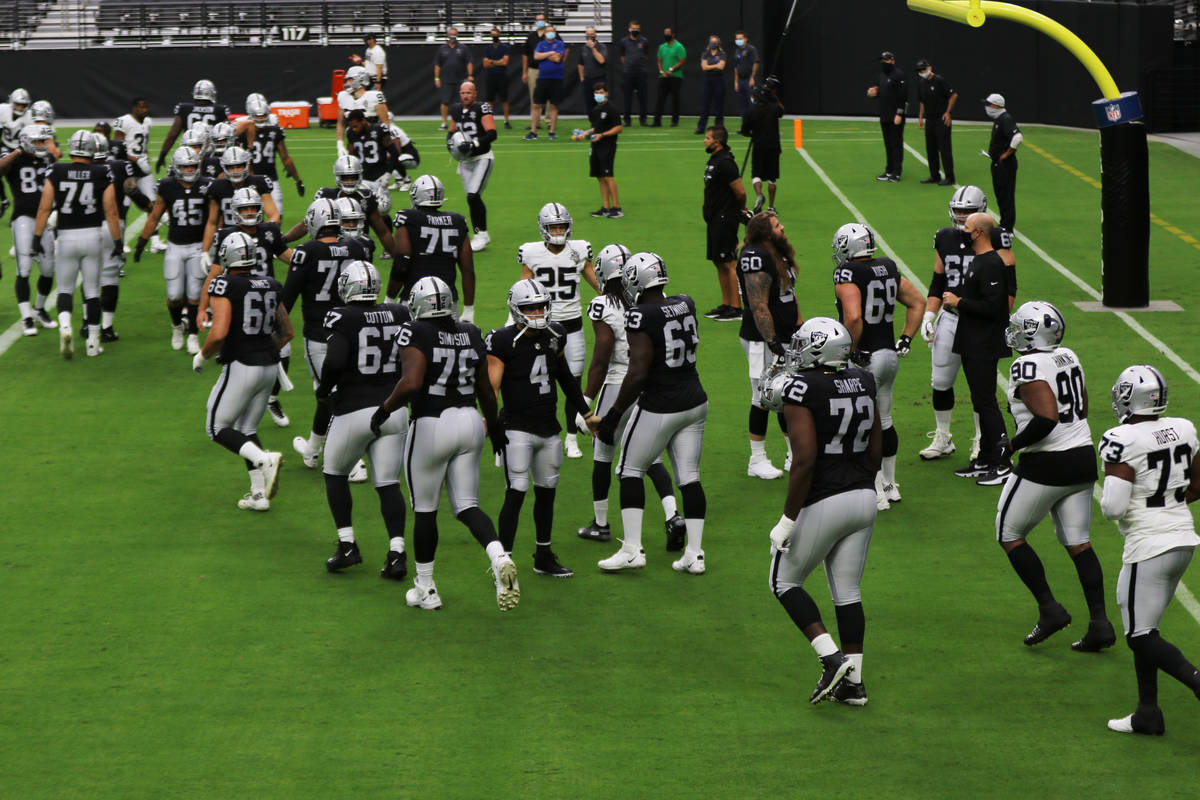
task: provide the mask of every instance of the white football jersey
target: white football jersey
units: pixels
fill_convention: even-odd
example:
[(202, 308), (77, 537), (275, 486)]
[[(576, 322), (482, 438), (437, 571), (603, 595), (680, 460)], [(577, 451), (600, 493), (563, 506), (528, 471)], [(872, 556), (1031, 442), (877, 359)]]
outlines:
[(607, 372), (604, 381), (604, 385), (620, 385), (623, 381), (629, 365), (628, 344), (625, 328), (626, 307), (617, 300), (606, 295), (598, 295), (591, 300), (587, 309), (589, 319), (607, 324), (614, 334), (614, 344), (610, 355)]
[(137, 158), (148, 154), (149, 138), (153, 120), (148, 116), (139, 123), (130, 113), (115, 119), (113, 123), (113, 131), (122, 131), (127, 150), (130, 156)]
[(346, 113), (355, 109), (361, 109), (368, 121), (374, 122), (378, 121), (377, 104), (386, 104), (386, 99), (381, 91), (368, 89), (358, 98), (353, 97), (349, 92), (344, 90), (339, 93), (337, 99), (339, 107)]
[(1011, 365), (1008, 392), (1009, 408), (1019, 432), (1034, 416), (1019, 397), (1018, 388), (1022, 385), (1038, 381), (1046, 382), (1056, 399), (1058, 411), (1058, 423), (1045, 438), (1023, 449), (1021, 453), (1059, 452), (1092, 445), (1090, 429), (1084, 414), (1085, 381), (1083, 372), (1074, 351), (1061, 346), (1050, 352), (1034, 352), (1018, 357)]
[(391, 125), (392, 137), (399, 147), (403, 148), (411, 143), (411, 138), (407, 135), (405, 131), (397, 126)]
[(586, 264), (593, 259), (591, 244), (584, 240), (568, 240), (560, 253), (552, 253), (543, 241), (528, 242), (520, 246), (518, 253), (518, 262), (529, 269), (551, 298), (550, 320), (559, 322), (578, 319), (582, 316), (580, 293), (580, 277)]
[(19, 145), (19, 136), (22, 129), (27, 125), (32, 123), (32, 118), (28, 108), (17, 117), (13, 118), (13, 106), (9, 103), (0, 103), (0, 141), (7, 150), (16, 149)]
[(1200, 545), (1191, 513), (1184, 498), (1185, 491), (1190, 482), (1190, 471), (1193, 458), (1200, 449), (1195, 426), (1185, 418), (1161, 417), (1155, 420), (1119, 425), (1103, 433), (1099, 449), (1101, 459), (1107, 463), (1123, 463), (1134, 469), (1135, 477), (1128, 509), (1118, 521), (1119, 530), (1125, 538), (1123, 562), (1128, 564), (1142, 561), (1177, 547)]

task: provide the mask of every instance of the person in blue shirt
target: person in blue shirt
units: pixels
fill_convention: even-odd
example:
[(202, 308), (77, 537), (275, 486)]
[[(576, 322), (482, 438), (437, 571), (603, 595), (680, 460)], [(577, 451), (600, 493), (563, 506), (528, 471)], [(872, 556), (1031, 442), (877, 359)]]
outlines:
[(566, 45), (558, 37), (554, 26), (546, 25), (544, 38), (538, 44), (535, 50), (534, 59), (538, 66), (539, 73), (535, 89), (530, 131), (525, 135), (524, 140), (533, 140), (537, 138), (536, 132), (540, 117), (542, 103), (548, 104), (548, 118), (549, 138), (554, 141), (558, 111), (558, 105), (562, 100), (567, 50)]
[(486, 92), (483, 98), (495, 107), (502, 104), (506, 129), (511, 129), (509, 116), (508, 81), (507, 69), (510, 62), (510, 45), (502, 41), (500, 29), (493, 27), (491, 31), (492, 44), (485, 49), (482, 64), (487, 74)]

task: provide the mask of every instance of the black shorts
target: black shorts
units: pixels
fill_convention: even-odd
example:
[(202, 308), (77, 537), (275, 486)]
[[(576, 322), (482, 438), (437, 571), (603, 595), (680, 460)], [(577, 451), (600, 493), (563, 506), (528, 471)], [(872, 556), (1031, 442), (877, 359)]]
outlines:
[(448, 82), (443, 80), (438, 90), (439, 98), (439, 102), (444, 105), (449, 105), (459, 100), (459, 82)]
[(534, 104), (540, 104), (548, 102), (557, 106), (561, 102), (563, 91), (564, 78), (539, 78), (536, 83), (534, 94)]
[(774, 183), (779, 177), (780, 152), (760, 150), (756, 147), (752, 152), (752, 178)]
[(590, 170), (590, 177), (598, 178), (614, 176), (614, 167), (616, 147), (611, 145), (600, 149), (593, 145), (589, 156)]
[(498, 76), (494, 76), (488, 73), (486, 83), (486, 91), (484, 99), (491, 103), (502, 102), (507, 102), (508, 98), (508, 86), (507, 75)]
[(736, 217), (729, 219), (722, 217), (713, 220), (707, 224), (707, 259), (719, 263), (726, 263), (735, 261), (739, 245), (739, 225)]

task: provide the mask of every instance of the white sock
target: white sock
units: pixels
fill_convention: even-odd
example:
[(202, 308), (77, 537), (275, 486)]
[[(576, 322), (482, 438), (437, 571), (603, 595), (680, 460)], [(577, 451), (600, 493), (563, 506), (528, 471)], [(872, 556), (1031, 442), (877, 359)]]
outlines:
[[(677, 504), (675, 496), (672, 494), (665, 497), (661, 498), (661, 503), (664, 513), (666, 519), (669, 519), (677, 515)], [(639, 532), (640, 530), (640, 521), (639, 523)], [(639, 542), (640, 540), (640, 533), (639, 535)]]
[(603, 526), (608, 524), (608, 510), (609, 502), (606, 498), (602, 500), (597, 500), (593, 502), (594, 512), (594, 519), (597, 524)]
[(567, 433), (565, 439), (568, 444), (577, 444), (577, 434)]
[(489, 558), (494, 564), (499, 557), (506, 555), (502, 544), (497, 540), (491, 542), (486, 546), (485, 550)]
[(839, 649), (829, 633), (824, 633), (813, 639), (810, 643), (820, 659), (835, 654)]
[(951, 420), (953, 411), (952, 409), (934, 411), (936, 427), (938, 431), (946, 434), (950, 433)]
[(850, 653), (846, 655), (854, 666), (852, 671), (846, 675), (846, 681), (857, 684), (862, 682), (862, 670), (863, 654), (859, 653)]
[(310, 436), (307, 445), (308, 448), (311, 453), (318, 453), (322, 450), (326, 437), (323, 435), (318, 435), (314, 432), (310, 432)]
[(353, 527), (351, 526), (342, 528), (338, 528), (337, 531), (339, 542), (346, 543), (352, 543), (355, 541)]
[(405, 550), (405, 541), (403, 537), (391, 537), (389, 541), (389, 550), (394, 552), (403, 553)]
[(751, 462), (763, 460), (767, 459), (765, 448), (765, 441), (757, 441), (752, 439), (750, 440)]
[(974, 421), (975, 431), (974, 438), (980, 438), (981, 434), (980, 421), (979, 416), (976, 412), (974, 415)]
[(71, 329), (71, 311), (62, 311), (58, 313), (58, 319), (60, 328), (65, 328), (69, 330)]
[(265, 474), (258, 468), (249, 470), (249, 474), (252, 494), (265, 494)]
[(881, 461), (881, 471), (883, 478), (884, 484), (891, 484), (895, 483), (895, 468), (897, 456), (884, 456)]
[(266, 459), (266, 452), (260, 447), (252, 441), (247, 441), (239, 448), (238, 455), (256, 464), (262, 464)]
[(111, 311), (102, 311), (101, 327), (107, 329), (113, 326), (115, 316), (115, 312)]
[(422, 586), (429, 586), (433, 584), (433, 577), (434, 561), (425, 563), (415, 562), (416, 574), (415, 584)]
[(639, 551), (642, 546), (642, 527), (644, 508), (621, 508), (621, 514), (624, 536), (623, 550)]
[(686, 552), (694, 555), (700, 552), (702, 548), (702, 538), (705, 521), (703, 518), (695, 519), (689, 518), (685, 518), (686, 532)]
[(19, 314), (22, 319), (33, 317), (33, 312), (28, 302), (18, 302)]

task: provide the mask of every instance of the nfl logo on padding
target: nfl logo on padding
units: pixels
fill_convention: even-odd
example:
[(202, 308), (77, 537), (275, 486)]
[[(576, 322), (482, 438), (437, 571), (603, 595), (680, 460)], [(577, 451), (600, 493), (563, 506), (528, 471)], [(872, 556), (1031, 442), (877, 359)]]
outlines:
[(1108, 104), (1105, 108), (1107, 119), (1112, 122), (1116, 122), (1120, 120), (1122, 116), (1122, 112), (1118, 104)]

